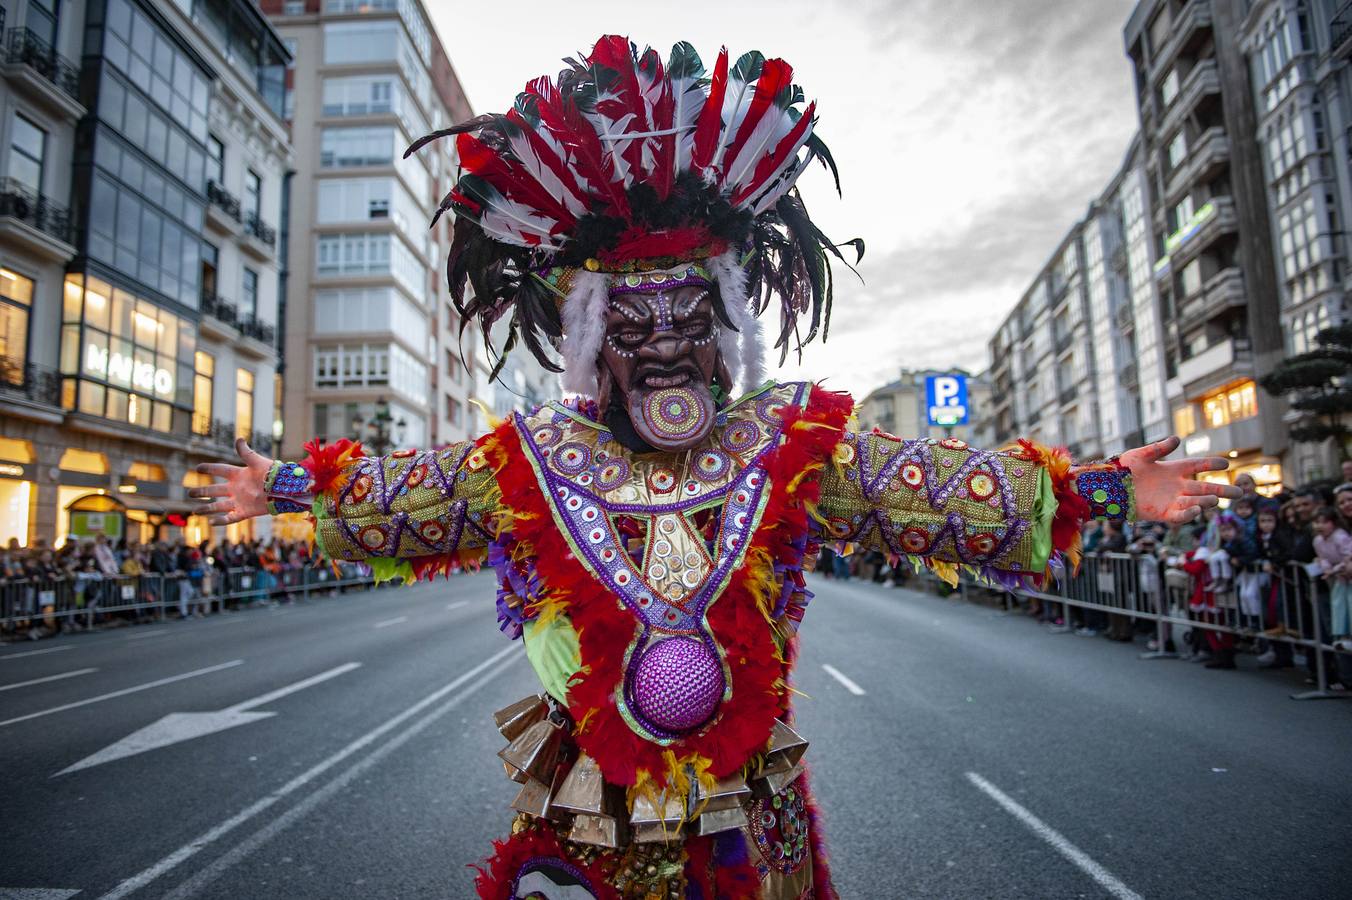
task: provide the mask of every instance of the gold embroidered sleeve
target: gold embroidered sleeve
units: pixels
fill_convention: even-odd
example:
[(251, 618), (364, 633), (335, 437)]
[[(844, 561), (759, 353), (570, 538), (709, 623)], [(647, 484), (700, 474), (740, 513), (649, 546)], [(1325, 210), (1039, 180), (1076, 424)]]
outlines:
[(481, 450), (472, 442), (458, 442), (439, 451), (399, 451), (386, 457), (363, 457), (345, 471), (335, 486), (315, 500), (316, 542), (327, 557), (342, 560), (441, 556), (484, 547), (492, 540), (492, 520), (498, 506), (499, 494), (494, 475)]
[(881, 433), (847, 433), (822, 476), (817, 527), (820, 539), (851, 542), (892, 555), (903, 555), (931, 562), (964, 564), (985, 571), (1042, 574), (1051, 551), (1051, 524), (1057, 505), (1046, 469), (1012, 453), (980, 451), (959, 440), (903, 440)]

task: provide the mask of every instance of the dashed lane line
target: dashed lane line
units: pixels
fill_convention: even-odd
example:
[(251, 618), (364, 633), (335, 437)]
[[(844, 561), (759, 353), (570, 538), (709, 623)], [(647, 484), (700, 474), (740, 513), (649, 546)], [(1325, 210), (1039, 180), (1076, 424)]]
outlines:
[(73, 649), (75, 645), (63, 645), (61, 646), (51, 647), (15, 653), (0, 655), (0, 660), (17, 658), (48, 654)]
[(866, 694), (866, 691), (850, 678), (846, 676), (833, 666), (829, 664), (823, 664), (823, 669), (836, 680), (841, 684), (852, 694), (856, 696), (862, 696)]
[(1003, 808), (1089, 876), (1117, 900), (1142, 900), (1141, 896), (1131, 889), (1083, 851), (1012, 798), (975, 772), (967, 772), (966, 777), (971, 783), (994, 800)]
[(241, 665), (244, 660), (237, 659), (228, 662), (207, 667), (153, 681), (40, 711), (0, 721), (0, 727), (18, 723), (87, 705), (115, 698), (234, 667)]
[(349, 744), (261, 799), (220, 823), (141, 872), (121, 882), (98, 900), (120, 900), (162, 877), (225, 836), (316, 779), (346, 759), (356, 754), (423, 711), (453, 694), (446, 702), (406, 727), (268, 824), (229, 850), (171, 892), (162, 895), (163, 900), (184, 900), (199, 893), (223, 874), (277, 834), (341, 791), (352, 781), (456, 707), (462, 701), (489, 683), (519, 658), (521, 654), (515, 646), (508, 646)]
[(0, 685), (0, 692), (69, 678), (91, 673), (98, 672), (98, 668), (84, 668), (54, 675), (10, 684)]
[(467, 605), (468, 601), (466, 600), (459, 600), (447, 604), (445, 609), (449, 611), (461, 608)]
[(372, 625), (373, 628), (378, 629), (384, 628), (403, 623), (408, 621), (409, 616), (400, 616), (391, 619), (383, 620)]

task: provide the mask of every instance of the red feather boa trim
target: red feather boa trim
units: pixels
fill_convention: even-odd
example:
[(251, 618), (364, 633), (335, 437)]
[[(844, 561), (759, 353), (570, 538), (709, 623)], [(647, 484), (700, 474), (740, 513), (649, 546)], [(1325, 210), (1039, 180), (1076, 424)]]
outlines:
[(1050, 447), (1020, 438), (1018, 442), (1025, 458), (1044, 467), (1051, 477), (1053, 492), (1058, 504), (1051, 528), (1051, 538), (1053, 549), (1064, 553), (1073, 570), (1078, 568), (1081, 554), (1081, 526), (1092, 517), (1089, 503), (1074, 490), (1073, 465), (1068, 449), (1064, 447)]
[(342, 475), (364, 455), (362, 444), (344, 438), (325, 446), (319, 439), (313, 439), (302, 446), (308, 455), (298, 463), (307, 470), (314, 482), (313, 496), (326, 494), (335, 487)]
[(544, 500), (533, 469), (510, 422), (503, 423), (484, 444), (495, 469), (515, 539), (527, 545), (546, 589), (546, 601), (561, 604), (578, 633), (583, 668), (569, 685), (569, 708), (577, 724), (577, 744), (597, 761), (607, 782), (633, 787), (643, 776), (664, 787), (671, 759), (708, 759), (707, 773), (719, 778), (734, 772), (765, 747), (775, 718), (787, 711), (786, 665), (773, 639), (767, 618), (774, 585), (773, 562), (797, 563), (794, 540), (807, 533), (807, 504), (815, 503), (820, 495), (817, 474), (841, 437), (854, 403), (848, 395), (812, 388), (807, 408), (785, 410), (785, 439), (762, 461), (770, 488), (766, 509), (745, 558), (723, 595), (706, 612), (709, 625), (724, 654), (731, 675), (732, 695), (711, 727), (665, 748), (633, 732), (615, 706), (612, 694), (623, 678), (623, 651), (637, 635), (638, 621), (616, 599), (599, 592), (595, 579), (573, 555)]
[(546, 826), (536, 826), (525, 829), (506, 840), (494, 842), (494, 854), (481, 865), (473, 866), (478, 872), (475, 882), (477, 896), (482, 900), (514, 900), (513, 883), (522, 866), (533, 859), (552, 857), (564, 860), (581, 872), (590, 882), (597, 900), (620, 900), (620, 895), (609, 883), (612, 872), (599, 861), (588, 865), (568, 856), (553, 829)]

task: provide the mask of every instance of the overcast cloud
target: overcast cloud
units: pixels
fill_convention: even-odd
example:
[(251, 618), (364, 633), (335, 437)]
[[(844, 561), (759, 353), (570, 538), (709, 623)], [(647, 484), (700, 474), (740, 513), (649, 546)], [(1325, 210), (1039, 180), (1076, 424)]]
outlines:
[(818, 134), (829, 144), (841, 170), (844, 196), (838, 200), (825, 173), (811, 172), (799, 182), (815, 219), (837, 240), (863, 236), (869, 247), (858, 280), (840, 268), (830, 340), (807, 347), (802, 367), (788, 366), (781, 375), (822, 378), (861, 397), (906, 367), (987, 367), (987, 340), (1065, 234), (1118, 169), (1136, 125), (1130, 69), (1122, 50), (1121, 30), (1134, 3), (1129, 0), (903, 0), (838, 4), (792, 0), (776, 3), (684, 0), (680, 4), (519, 2), (477, 7), (472, 18), (459, 6), (431, 4), (438, 29), (476, 112), (503, 110), (528, 78), (559, 69), (559, 58), (586, 49), (601, 33), (621, 33), (666, 52), (675, 40), (690, 40), (709, 64), (725, 42), (734, 56), (751, 48), (787, 59), (819, 112)]

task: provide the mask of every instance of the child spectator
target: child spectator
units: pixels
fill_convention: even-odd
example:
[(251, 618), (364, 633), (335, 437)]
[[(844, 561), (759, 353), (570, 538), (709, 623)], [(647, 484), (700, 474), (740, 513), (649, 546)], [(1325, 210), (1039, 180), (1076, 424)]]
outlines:
[(1328, 507), (1323, 507), (1316, 512), (1314, 520), (1315, 529), (1314, 546), (1319, 566), (1330, 588), (1331, 637), (1334, 642), (1345, 642), (1352, 630), (1349, 624), (1349, 601), (1352, 597), (1352, 536), (1340, 525), (1337, 511)]
[(1245, 538), (1251, 542), (1256, 541), (1257, 523), (1255, 515), (1256, 509), (1254, 498), (1248, 496), (1243, 496), (1233, 501), (1229, 511), (1239, 522), (1243, 529)]

